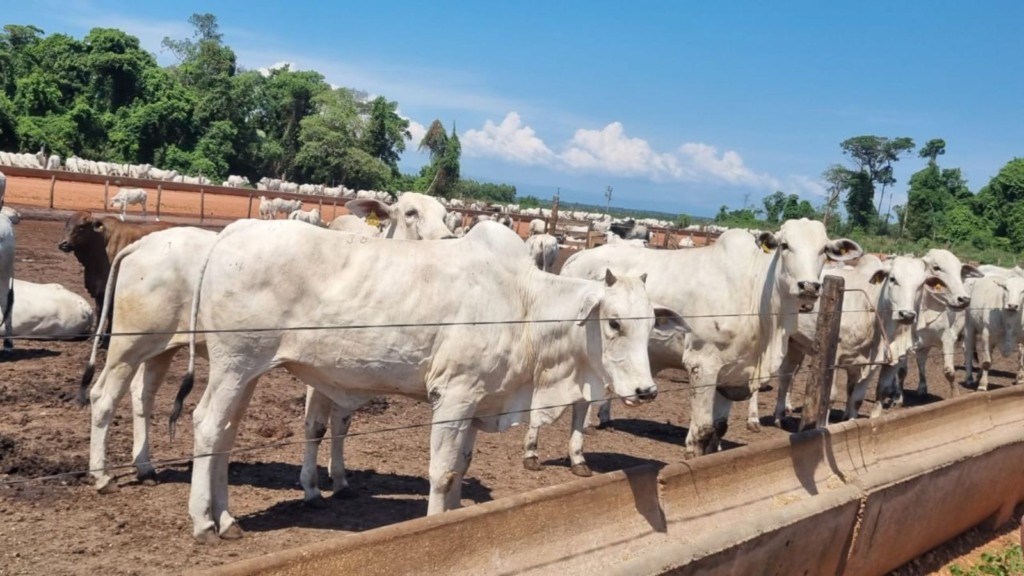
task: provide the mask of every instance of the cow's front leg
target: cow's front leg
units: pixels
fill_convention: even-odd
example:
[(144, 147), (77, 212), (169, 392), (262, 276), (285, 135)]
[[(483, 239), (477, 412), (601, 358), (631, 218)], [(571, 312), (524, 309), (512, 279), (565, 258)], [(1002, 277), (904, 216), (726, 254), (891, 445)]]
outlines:
[(450, 400), (444, 397), (443, 392), (438, 394), (434, 388), (430, 395), (437, 394), (433, 407), (431, 435), (431, 452), (429, 469), (430, 489), (427, 515), (434, 515), (448, 510), (461, 491), (460, 458), (464, 458), (465, 440), (470, 427), (470, 419), (475, 411), (475, 404), (454, 399)]
[(703, 455), (713, 447), (718, 447), (716, 425), (714, 417), (716, 402), (716, 381), (720, 366), (712, 364), (708, 366), (698, 366), (690, 368), (691, 396), (690, 424), (685, 443), (684, 458), (687, 459)]

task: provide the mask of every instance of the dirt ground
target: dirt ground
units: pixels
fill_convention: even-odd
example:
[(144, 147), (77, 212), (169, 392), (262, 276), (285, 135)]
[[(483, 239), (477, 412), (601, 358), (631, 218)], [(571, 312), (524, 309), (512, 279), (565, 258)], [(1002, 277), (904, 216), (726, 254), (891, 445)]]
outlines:
[[(301, 460), (303, 385), (282, 370), (262, 378), (238, 435), (237, 447), (265, 447), (233, 455), (230, 470), (232, 509), (246, 534), (243, 539), (214, 546), (193, 545), (187, 502), (190, 476), (184, 464), (159, 466), (156, 486), (139, 485), (130, 469), (121, 470), (120, 491), (110, 495), (95, 494), (86, 475), (9, 484), (42, 476), (87, 470), (90, 414), (73, 400), (90, 348), (90, 342), (17, 342), (17, 352), (0, 366), (0, 536), (0, 574), (174, 574), (190, 568), (206, 567), (422, 516), (426, 511), (429, 407), (401, 397), (374, 403), (355, 417), (345, 451), (354, 497), (327, 500), (323, 509), (303, 506), (298, 481)], [(687, 385), (683, 372), (665, 371), (657, 378), (661, 393), (656, 402), (633, 409), (614, 404), (615, 427), (587, 437), (585, 451), (590, 467), (598, 474), (647, 462), (666, 463), (680, 461), (688, 419)], [(521, 464), (523, 429), (478, 436), (476, 456), (463, 488), (464, 506), (572, 480), (566, 457), (569, 418), (563, 418), (541, 434), (541, 472), (526, 471)], [(24, 220), (16, 228), (18, 245), (16, 275), (35, 282), (58, 282), (85, 296), (79, 263), (56, 248), (63, 222)], [(196, 390), (190, 396), (176, 440), (168, 441), (166, 422), (187, 355), (178, 353), (165, 387), (157, 395), (152, 446), (154, 460), (188, 457), (192, 447), (190, 416), (205, 381), (205, 362), (199, 361)], [(128, 399), (120, 403), (111, 431), (109, 463), (130, 463), (132, 427)], [(734, 407), (726, 449), (787, 434), (768, 425), (758, 434), (745, 430), (746, 404)], [(937, 401), (948, 395), (937, 359), (928, 366), (933, 396), (921, 400), (908, 391), (908, 402)], [(1012, 361), (998, 359), (992, 387), (1010, 382)], [(760, 395), (761, 414), (771, 413), (776, 393), (771, 390)], [(321, 455), (320, 478), (327, 493), (326, 453)], [(946, 562), (936, 560), (929, 566), (903, 574), (939, 570)], [(801, 403), (803, 379), (798, 377), (794, 402)], [(29, 189), (20, 187), (7, 197), (12, 203)]]

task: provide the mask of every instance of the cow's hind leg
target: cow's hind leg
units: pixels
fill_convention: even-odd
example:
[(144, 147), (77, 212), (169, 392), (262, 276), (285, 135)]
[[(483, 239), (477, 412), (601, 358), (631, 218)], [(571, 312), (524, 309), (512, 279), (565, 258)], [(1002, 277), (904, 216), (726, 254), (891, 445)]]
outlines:
[(95, 480), (94, 487), (101, 493), (110, 493), (116, 491), (118, 487), (112, 476), (107, 471), (107, 444), (110, 424), (112, 420), (115, 407), (129, 389), (131, 381), (137, 370), (138, 364), (125, 362), (112, 358), (107, 363), (90, 392), (91, 409), (90, 456), (90, 471)]
[(146, 361), (137, 372), (131, 383), (133, 414), (133, 463), (136, 468), (138, 480), (145, 483), (155, 482), (156, 472), (151, 462), (149, 436), (152, 420), (154, 398), (160, 386), (164, 381), (175, 353), (178, 349), (174, 348)]
[(300, 482), (304, 493), (303, 500), (308, 503), (318, 503), (321, 499), (321, 492), (318, 484), (317, 457), (321, 440), (326, 433), (332, 402), (328, 397), (317, 391), (311, 386), (307, 386), (305, 413), (305, 439), (304, 458), (300, 474)]

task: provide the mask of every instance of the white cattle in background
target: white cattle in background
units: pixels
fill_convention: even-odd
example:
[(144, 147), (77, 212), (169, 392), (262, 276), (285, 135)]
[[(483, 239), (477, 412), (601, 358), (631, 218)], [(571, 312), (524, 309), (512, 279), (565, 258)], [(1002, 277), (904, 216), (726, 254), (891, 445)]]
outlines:
[(458, 228), (462, 226), (464, 215), (460, 212), (456, 211), (447, 213), (445, 219), (445, 223), (449, 230), (453, 232)]
[(58, 154), (53, 154), (48, 157), (46, 164), (46, 168), (53, 171), (60, 170), (61, 166), (61, 158)]
[(321, 218), (321, 214), (319, 208), (315, 208), (309, 211), (299, 210), (292, 212), (288, 215), (288, 219), (306, 222), (318, 226), (323, 226), (323, 222)]
[(530, 235), (525, 241), (530, 253), (531, 257), (538, 268), (546, 272), (553, 272), (554, 264), (558, 256), (559, 246), (556, 238), (548, 234)]
[(280, 198), (275, 198), (271, 201), (275, 212), (276, 213), (284, 214), (287, 218), (291, 213), (302, 209), (302, 201), (297, 199), (291, 200)]
[[(919, 371), (917, 395), (921, 397), (927, 395), (926, 363), (931, 350), (937, 347), (941, 352), (944, 376), (951, 387), (953, 395), (958, 395), (959, 387), (955, 385), (955, 368), (954, 364), (955, 344), (966, 320), (964, 310), (971, 304), (971, 296), (965, 285), (966, 280), (982, 277), (982, 273), (974, 265), (962, 263), (956, 255), (945, 249), (931, 249), (920, 259), (931, 278), (926, 282), (925, 289), (918, 291), (917, 318), (911, 333), (911, 351), (915, 356)], [(903, 404), (903, 391), (908, 365), (907, 353), (900, 358), (897, 368), (883, 367), (879, 387), (883, 395), (880, 404), (889, 403), (899, 406)]]
[[(578, 252), (565, 263), (560, 274), (594, 279), (606, 268), (617, 274), (648, 273), (647, 288), (652, 300), (681, 313), (693, 330), (687, 338), (685, 355), (671, 366), (688, 370), (694, 391), (691, 400), (691, 418), (684, 454), (687, 458), (718, 450), (727, 428), (732, 401), (748, 400), (755, 391), (777, 373), (787, 350), (789, 339), (797, 333), (798, 313), (811, 311), (820, 293), (820, 274), (827, 260), (845, 261), (860, 257), (863, 249), (850, 239), (829, 240), (821, 222), (804, 219), (785, 221), (777, 234), (765, 232), (755, 238), (741, 230), (726, 232), (711, 246), (682, 250), (655, 250), (610, 244)], [(757, 410), (748, 413), (748, 429), (759, 430)], [(573, 410), (587, 408), (582, 404)]]
[(12, 332), (15, 337), (31, 337), (41, 339), (66, 339), (86, 336), (92, 324), (94, 314), (92, 305), (85, 299), (57, 283), (40, 284), (15, 279), (12, 284), (17, 297), (17, 305), (13, 310), (12, 321), (13, 327)]
[[(834, 275), (844, 279), (844, 293), (840, 332), (835, 364), (847, 373), (845, 419), (856, 418), (871, 382), (876, 381), (883, 364), (894, 365), (909, 346), (911, 326), (916, 319), (915, 308), (918, 294), (930, 276), (919, 259), (900, 256), (884, 262), (874, 255), (861, 256), (854, 267), (825, 268), (820, 279)], [(798, 324), (799, 334), (791, 338), (786, 355), (779, 370), (779, 385), (774, 418), (780, 427), (784, 417), (792, 408), (789, 402), (789, 388), (805, 357), (812, 353), (818, 316), (816, 312), (800, 315)], [(838, 387), (833, 383), (831, 399), (837, 398)], [(755, 395), (750, 402), (756, 405)], [(804, 411), (816, 408), (805, 406)]]
[(5, 197), (7, 185), (7, 180), (6, 175), (2, 172), (0, 172), (0, 209), (4, 206)]
[[(992, 351), (998, 348), (1003, 357), (1008, 357), (1017, 352), (1024, 337), (1021, 324), (1022, 318), (1021, 308), (1024, 304), (1024, 278), (1014, 273), (1004, 275), (993, 274), (972, 280), (971, 295), (972, 306), (966, 313), (964, 338), (966, 383), (971, 386), (974, 382), (973, 362), (975, 353), (980, 346), (979, 357), (981, 375), (976, 388), (981, 391), (987, 390)], [(1020, 368), (1016, 376), (1015, 383), (1024, 382), (1024, 358), (1017, 357)]]
[(110, 207), (120, 206), (120, 219), (124, 222), (127, 206), (130, 205), (140, 205), (142, 209), (142, 217), (146, 217), (147, 192), (141, 188), (127, 188), (121, 187), (118, 192), (110, 201)]
[(547, 232), (547, 223), (544, 219), (534, 218), (529, 223), (529, 235), (533, 235), (544, 234)]
[[(390, 206), (376, 199), (367, 198), (350, 200), (345, 206), (349, 214), (336, 217), (329, 225), (329, 229), (368, 236), (398, 239), (435, 239), (452, 237), (452, 232), (446, 224), (447, 210), (435, 197), (415, 192), (405, 192), (399, 196), (397, 201)], [(367, 224), (366, 219), (372, 218), (378, 222), (380, 226)]]
[(611, 231), (605, 232), (605, 240), (607, 245), (619, 245), (643, 248), (648, 247), (648, 241), (643, 239), (637, 238), (625, 239)]
[[(97, 327), (104, 326), (107, 318), (112, 318), (110, 342), (102, 372), (89, 393), (91, 401), (90, 466), (96, 489), (103, 493), (115, 491), (118, 487), (106, 466), (106, 454), (109, 430), (115, 407), (130, 387), (132, 394), (133, 422), (133, 463), (140, 481), (154, 477), (155, 470), (151, 462), (148, 438), (155, 396), (166, 375), (176, 351), (189, 343), (186, 334), (196, 283), (203, 260), (216, 238), (215, 232), (195, 227), (182, 226), (150, 233), (122, 249), (112, 261)], [(88, 365), (80, 383), (79, 403), (85, 405), (87, 389), (91, 383), (96, 365), (99, 338), (95, 338)], [(197, 342), (199, 354), (206, 356), (205, 341), (201, 337)]]
[(230, 187), (237, 187), (239, 188), (249, 186), (251, 185), (247, 177), (236, 175), (229, 175), (227, 180), (226, 185)]
[[(198, 306), (190, 326), (203, 325), (210, 357), (210, 382), (194, 413), (194, 454), (214, 454), (194, 460), (189, 505), (194, 537), (201, 543), (242, 536), (228, 503), (227, 468), (238, 426), (260, 375), (279, 364), (335, 401), (346, 402), (350, 391), (358, 394), (397, 393), (432, 404), (432, 427), (428, 516), (459, 506), (462, 481), (472, 459), (477, 431), (500, 432), (524, 417), (511, 411), (529, 408), (535, 388), (560, 388), (571, 401), (584, 398), (584, 388), (607, 388), (630, 404), (653, 400), (658, 390), (649, 371), (646, 350), (655, 312), (641, 279), (607, 273), (601, 283), (538, 272), (517, 234), (485, 222), (459, 240), (351, 243), (346, 235), (288, 222), (247, 222), (227, 226), (219, 236), (200, 275)], [(385, 327), (334, 331), (281, 330), (253, 337), (243, 332), (256, 302), (276, 302), (279, 307), (258, 312), (272, 326), (344, 325), (364, 318), (367, 310), (376, 311), (372, 323)], [(349, 291), (339, 298), (339, 287), (387, 283), (404, 295), (401, 305), (383, 291)], [(319, 253), (318, 265), (332, 273), (325, 275), (308, 267), (308, 254)], [(513, 318), (533, 321), (513, 326), (502, 322)], [(241, 265), (247, 274), (233, 273)], [(570, 318), (578, 322), (548, 322)]]
[(696, 246), (692, 233), (679, 239), (677, 246), (680, 248), (690, 248)]

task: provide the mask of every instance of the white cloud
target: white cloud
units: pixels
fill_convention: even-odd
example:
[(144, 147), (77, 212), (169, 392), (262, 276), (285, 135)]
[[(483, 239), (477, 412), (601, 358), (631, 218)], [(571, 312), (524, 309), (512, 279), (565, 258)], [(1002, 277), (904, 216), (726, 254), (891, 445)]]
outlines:
[(419, 145), (426, 133), (426, 127), (422, 124), (410, 118), (405, 118), (410, 121), (408, 129), (411, 135), (410, 145), (407, 147), (414, 149)]
[(477, 156), (492, 157), (527, 165), (547, 164), (554, 160), (554, 154), (531, 127), (524, 126), (518, 113), (510, 111), (498, 126), (488, 119), (481, 130), (472, 129), (465, 131), (460, 137), (463, 150), (468, 156)]
[(655, 182), (686, 182), (733, 185), (764, 189), (785, 189), (821, 195), (823, 189), (820, 184), (805, 176), (789, 176), (784, 187), (778, 178), (751, 170), (736, 150), (719, 151), (715, 146), (698, 142), (687, 142), (668, 152), (657, 151), (646, 139), (628, 136), (622, 122), (613, 122), (600, 129), (577, 129), (572, 137), (560, 151), (553, 151), (516, 112), (509, 112), (499, 125), (487, 119), (482, 129), (470, 129), (461, 135), (464, 153), (470, 156), (489, 157), (520, 164), (544, 165), (567, 171), (645, 179)]
[[(273, 70), (285, 69), (296, 70), (297, 66), (294, 62), (288, 61), (280, 61), (268, 66), (258, 68), (257, 70), (263, 77), (269, 77)], [(332, 89), (336, 88), (336, 85), (331, 84)]]

